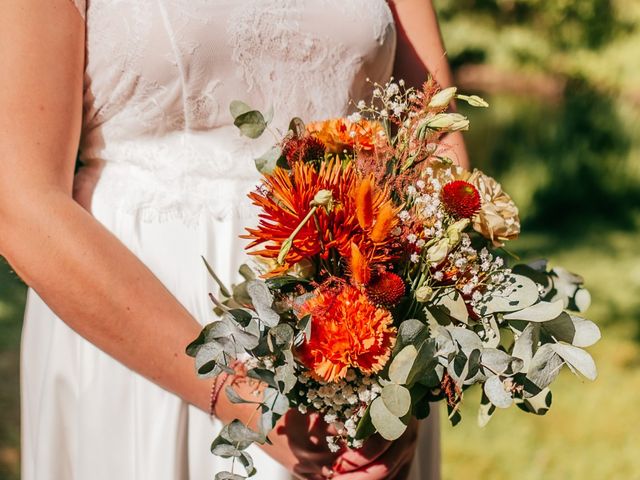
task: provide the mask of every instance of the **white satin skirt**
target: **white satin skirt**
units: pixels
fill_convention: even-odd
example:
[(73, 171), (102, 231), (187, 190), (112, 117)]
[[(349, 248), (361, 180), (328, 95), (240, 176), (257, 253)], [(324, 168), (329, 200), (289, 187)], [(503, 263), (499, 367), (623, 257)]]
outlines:
[[(34, 291), (29, 290), (23, 329), (21, 370), (22, 400), (22, 480), (212, 480), (216, 472), (226, 468), (225, 462), (209, 453), (210, 444), (221, 427), (220, 423), (139, 375), (104, 353), (74, 332), (50, 310)], [(215, 289), (199, 256), (204, 256), (227, 283), (238, 280), (237, 268), (246, 259), (239, 236), (249, 221), (238, 215), (215, 218), (204, 211), (196, 221), (185, 222), (180, 216), (167, 215), (160, 221), (150, 221), (146, 213), (116, 209), (99, 171), (85, 175), (78, 197), (87, 199), (85, 207), (138, 257), (194, 316), (204, 324), (215, 320), (207, 294)], [(439, 434), (436, 408), (422, 427), (410, 480), (439, 479)], [(290, 474), (256, 447), (252, 451), (258, 471), (255, 479), (282, 480), (291, 478)]]

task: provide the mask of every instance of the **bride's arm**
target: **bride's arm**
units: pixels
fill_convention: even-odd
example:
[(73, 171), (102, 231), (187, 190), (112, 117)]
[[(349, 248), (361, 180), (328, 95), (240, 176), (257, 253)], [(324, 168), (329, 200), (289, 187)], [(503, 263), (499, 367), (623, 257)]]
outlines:
[[(389, 0), (396, 24), (398, 41), (394, 68), (394, 77), (403, 79), (410, 85), (419, 87), (429, 74), (443, 87), (453, 86), (453, 79), (442, 40), (435, 11), (431, 0)], [(451, 148), (453, 155), (459, 164), (468, 168), (469, 164), (468, 156), (461, 132), (456, 132), (447, 136), (446, 142)]]
[(71, 197), (74, 165), (81, 124), (84, 53), (84, 24), (70, 0), (51, 1), (21, 0), (0, 2), (0, 218), (0, 252), (27, 284), (34, 288), (55, 313), (81, 335), (129, 367), (204, 410), (208, 410), (210, 382), (201, 380), (195, 375), (193, 361), (184, 354), (185, 346), (199, 334), (200, 326), (144, 265), (117, 239)]

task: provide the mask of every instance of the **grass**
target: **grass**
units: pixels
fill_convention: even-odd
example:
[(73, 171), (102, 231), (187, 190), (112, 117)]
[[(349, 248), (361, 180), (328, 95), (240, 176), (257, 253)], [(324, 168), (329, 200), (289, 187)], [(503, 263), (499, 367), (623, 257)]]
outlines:
[(19, 475), (19, 344), (21, 325), (26, 289), (14, 273), (10, 271), (5, 262), (0, 257), (0, 383), (2, 387), (0, 391), (0, 480), (17, 480)]

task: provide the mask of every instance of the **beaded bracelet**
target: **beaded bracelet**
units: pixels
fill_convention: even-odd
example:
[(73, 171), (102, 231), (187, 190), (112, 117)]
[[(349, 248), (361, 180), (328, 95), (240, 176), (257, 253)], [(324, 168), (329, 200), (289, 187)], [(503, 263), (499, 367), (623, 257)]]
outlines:
[(221, 391), (229, 376), (228, 372), (221, 372), (216, 378), (212, 386), (210, 398), (210, 404), (209, 413), (211, 417), (214, 417), (216, 404)]
[[(221, 392), (230, 375), (225, 370), (216, 377), (211, 389), (209, 412), (211, 417), (215, 416), (214, 410)], [(244, 377), (246, 374), (246, 369), (244, 363), (239, 360), (235, 360), (230, 366), (234, 371), (236, 377)]]

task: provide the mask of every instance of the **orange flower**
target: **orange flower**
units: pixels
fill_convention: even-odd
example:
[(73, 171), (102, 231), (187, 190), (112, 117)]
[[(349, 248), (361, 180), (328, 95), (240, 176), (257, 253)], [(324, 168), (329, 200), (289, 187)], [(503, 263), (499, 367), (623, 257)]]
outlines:
[[(377, 188), (371, 178), (361, 179), (351, 163), (344, 165), (339, 161), (322, 162), (319, 169), (313, 165), (297, 162), (290, 171), (278, 168), (263, 180), (263, 188), (249, 195), (254, 204), (262, 209), (258, 228), (249, 228), (246, 237), (252, 241), (247, 248), (262, 247), (249, 253), (272, 259), (278, 258), (283, 245), (300, 226), (299, 230), (295, 235), (289, 249), (281, 260), (281, 265), (266, 275), (276, 275), (284, 272), (303, 259), (312, 259), (316, 254), (328, 259), (330, 249), (335, 249), (341, 258), (349, 260), (352, 255), (352, 243), (356, 244), (359, 251), (370, 264), (386, 262), (393, 258), (390, 243), (392, 229), (397, 223), (397, 211), (386, 188)], [(329, 190), (332, 195), (331, 207), (317, 207), (311, 218), (303, 222), (312, 208), (311, 202), (320, 190)], [(358, 195), (364, 190), (371, 190), (365, 195)], [(363, 214), (363, 207), (367, 213)]]
[(340, 154), (344, 153), (353, 154), (356, 149), (362, 151), (371, 151), (384, 140), (384, 128), (377, 122), (373, 122), (363, 119), (355, 123), (351, 122), (344, 118), (338, 118), (318, 122), (314, 122), (306, 126), (307, 131), (318, 138), (325, 144), (327, 153)]
[(326, 288), (304, 303), (300, 313), (304, 315), (311, 314), (311, 337), (298, 348), (297, 352), (301, 360), (316, 379), (329, 382), (344, 378), (349, 368), (354, 368), (365, 374), (377, 373), (384, 367), (389, 358), (396, 339), (396, 329), (393, 325), (393, 319), (388, 310), (376, 307), (359, 289), (346, 284), (337, 289)]

